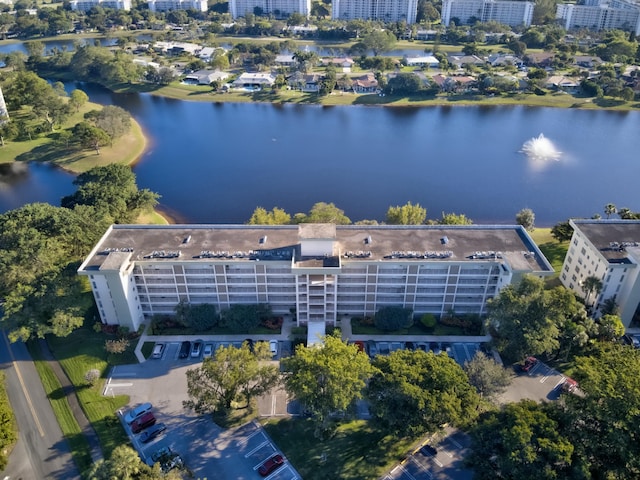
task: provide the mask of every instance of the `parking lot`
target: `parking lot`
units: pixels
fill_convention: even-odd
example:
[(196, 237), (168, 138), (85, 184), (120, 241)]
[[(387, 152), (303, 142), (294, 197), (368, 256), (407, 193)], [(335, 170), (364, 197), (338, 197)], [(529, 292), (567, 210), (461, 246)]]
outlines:
[(435, 447), (437, 451), (435, 455), (429, 452), (417, 450), (383, 477), (383, 480), (428, 480), (432, 479), (463, 480), (469, 480), (473, 478), (473, 472), (464, 467), (463, 460), (469, 447), (470, 441), (469, 437), (461, 432), (453, 429), (446, 429), (443, 438), (439, 440), (432, 440), (429, 444)]
[(373, 357), (378, 354), (383, 355), (387, 355), (394, 351), (403, 349), (416, 350), (420, 350), (437, 354), (445, 352), (460, 365), (463, 366), (465, 362), (471, 360), (475, 354), (481, 347), (481, 343), (471, 342), (458, 342), (454, 343), (442, 342), (407, 342), (397, 341), (393, 342), (385, 341), (367, 341), (366, 347), (370, 356)]
[(517, 402), (523, 399), (531, 399), (537, 401), (551, 401), (559, 398), (561, 391), (560, 387), (564, 382), (566, 377), (559, 372), (538, 360), (536, 364), (527, 372), (522, 372), (518, 367), (514, 367), (514, 372), (515, 376), (506, 391), (499, 399), (501, 403)]
[[(187, 399), (186, 369), (198, 367), (202, 361), (202, 353), (196, 357), (180, 358), (181, 342), (167, 342), (160, 358), (149, 360), (143, 364), (119, 366), (113, 368), (105, 386), (105, 395), (128, 394), (131, 408), (149, 401), (153, 406), (151, 411), (156, 418), (156, 424), (164, 423), (167, 429), (147, 443), (140, 441), (144, 433), (132, 434), (129, 426), (123, 421), (123, 426), (130, 436), (133, 445), (146, 463), (152, 464), (151, 456), (163, 448), (168, 448), (181, 456), (185, 464), (196, 478), (263, 478), (257, 471), (262, 463), (276, 453), (280, 453), (259, 424), (251, 423), (236, 429), (223, 430), (210, 420), (208, 416), (201, 416), (183, 407), (182, 402)], [(265, 478), (271, 479), (293, 479), (300, 478), (293, 466), (287, 462)], [(119, 413), (125, 414), (128, 408)]]

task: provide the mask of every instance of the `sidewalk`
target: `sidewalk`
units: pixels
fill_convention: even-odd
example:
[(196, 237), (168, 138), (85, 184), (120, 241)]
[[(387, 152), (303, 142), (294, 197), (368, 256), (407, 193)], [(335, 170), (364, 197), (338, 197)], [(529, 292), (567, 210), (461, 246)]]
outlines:
[(66, 397), (73, 415), (77, 422), (83, 434), (86, 438), (90, 446), (91, 456), (94, 463), (103, 459), (103, 455), (98, 437), (93, 427), (87, 418), (79, 403), (75, 389), (58, 361), (54, 357), (48, 346), (46, 340), (40, 338), (39, 345), (43, 356), (47, 361), (56, 376), (62, 387), (62, 392)]

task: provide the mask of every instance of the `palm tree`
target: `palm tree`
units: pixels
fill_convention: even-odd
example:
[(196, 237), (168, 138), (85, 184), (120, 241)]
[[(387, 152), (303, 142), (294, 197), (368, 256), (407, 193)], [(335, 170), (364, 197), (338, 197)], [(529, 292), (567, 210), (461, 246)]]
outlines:
[(617, 208), (614, 204), (610, 203), (609, 203), (605, 205), (604, 210), (605, 215), (606, 213), (607, 219), (609, 219), (611, 215), (617, 213)]
[(585, 294), (585, 305), (589, 306), (589, 300), (592, 293), (596, 292), (596, 299), (598, 294), (602, 291), (603, 286), (602, 282), (598, 277), (594, 276), (587, 276), (581, 284), (583, 290)]

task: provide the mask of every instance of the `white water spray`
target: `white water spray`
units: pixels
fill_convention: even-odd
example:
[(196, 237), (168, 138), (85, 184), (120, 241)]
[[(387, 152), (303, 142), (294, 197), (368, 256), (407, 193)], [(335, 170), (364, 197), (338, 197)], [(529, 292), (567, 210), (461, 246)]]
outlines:
[(556, 149), (552, 141), (547, 138), (541, 133), (538, 137), (531, 138), (524, 143), (522, 147), (521, 152), (527, 155), (531, 160), (540, 161), (556, 160), (557, 162), (561, 157), (563, 153)]

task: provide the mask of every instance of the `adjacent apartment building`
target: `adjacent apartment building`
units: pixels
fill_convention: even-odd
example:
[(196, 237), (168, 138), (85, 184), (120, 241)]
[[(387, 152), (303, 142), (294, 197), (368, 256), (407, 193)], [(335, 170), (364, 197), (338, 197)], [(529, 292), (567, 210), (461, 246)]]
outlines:
[(279, 18), (286, 17), (295, 12), (308, 17), (311, 10), (311, 0), (229, 0), (229, 11), (233, 19), (244, 16), (248, 13), (254, 14), (257, 8), (263, 14), (272, 15)]
[(441, 16), (441, 21), (445, 26), (449, 26), (451, 19), (456, 18), (463, 24), (467, 24), (474, 18), (482, 22), (495, 21), (506, 25), (515, 26), (521, 26), (530, 27), (533, 16), (534, 2), (522, 1), (478, 0), (443, 0)]
[(235, 304), (269, 304), (276, 315), (294, 314), (298, 324), (324, 333), (324, 327), (351, 316), (371, 316), (382, 306), (401, 306), (412, 309), (416, 314), (429, 313), (441, 315), (447, 312), (485, 314), (487, 301), (503, 288), (526, 274), (545, 276), (553, 273), (553, 269), (524, 229), (518, 226), (339, 226), (331, 224), (303, 224), (282, 226), (221, 225), (112, 225), (79, 268), (78, 274), (88, 276), (102, 323), (125, 326), (133, 330), (154, 314), (172, 314), (180, 301), (192, 304), (212, 304), (222, 311)]
[(206, 12), (208, 8), (208, 4), (207, 0), (147, 0), (149, 10), (156, 12), (159, 12), (175, 10), (194, 10), (202, 12)]
[(106, 8), (129, 11), (131, 8), (131, 0), (72, 0), (70, 3), (72, 10), (77, 10), (86, 12), (90, 10), (95, 7), (99, 7)]
[(569, 250), (565, 258), (560, 276), (563, 285), (572, 290), (582, 297), (586, 295), (582, 286), (587, 277), (594, 276), (600, 279), (603, 285), (601, 292), (594, 292), (591, 297), (586, 299), (588, 305), (593, 305), (596, 311), (605, 300), (613, 299), (618, 307), (623, 324), (628, 327), (634, 319), (640, 321), (639, 305), (640, 301), (640, 221), (622, 220), (569, 220), (574, 230)]
[(640, 35), (640, 4), (632, 1), (622, 0), (589, 0), (580, 5), (574, 4), (557, 4), (556, 17), (567, 30), (576, 29), (587, 29), (596, 31), (614, 29), (619, 29), (634, 32), (635, 35)]
[(386, 22), (391, 22), (404, 21), (408, 24), (412, 24), (416, 22), (418, 0), (332, 0), (332, 18), (343, 20), (352, 20), (356, 19), (371, 20)]

